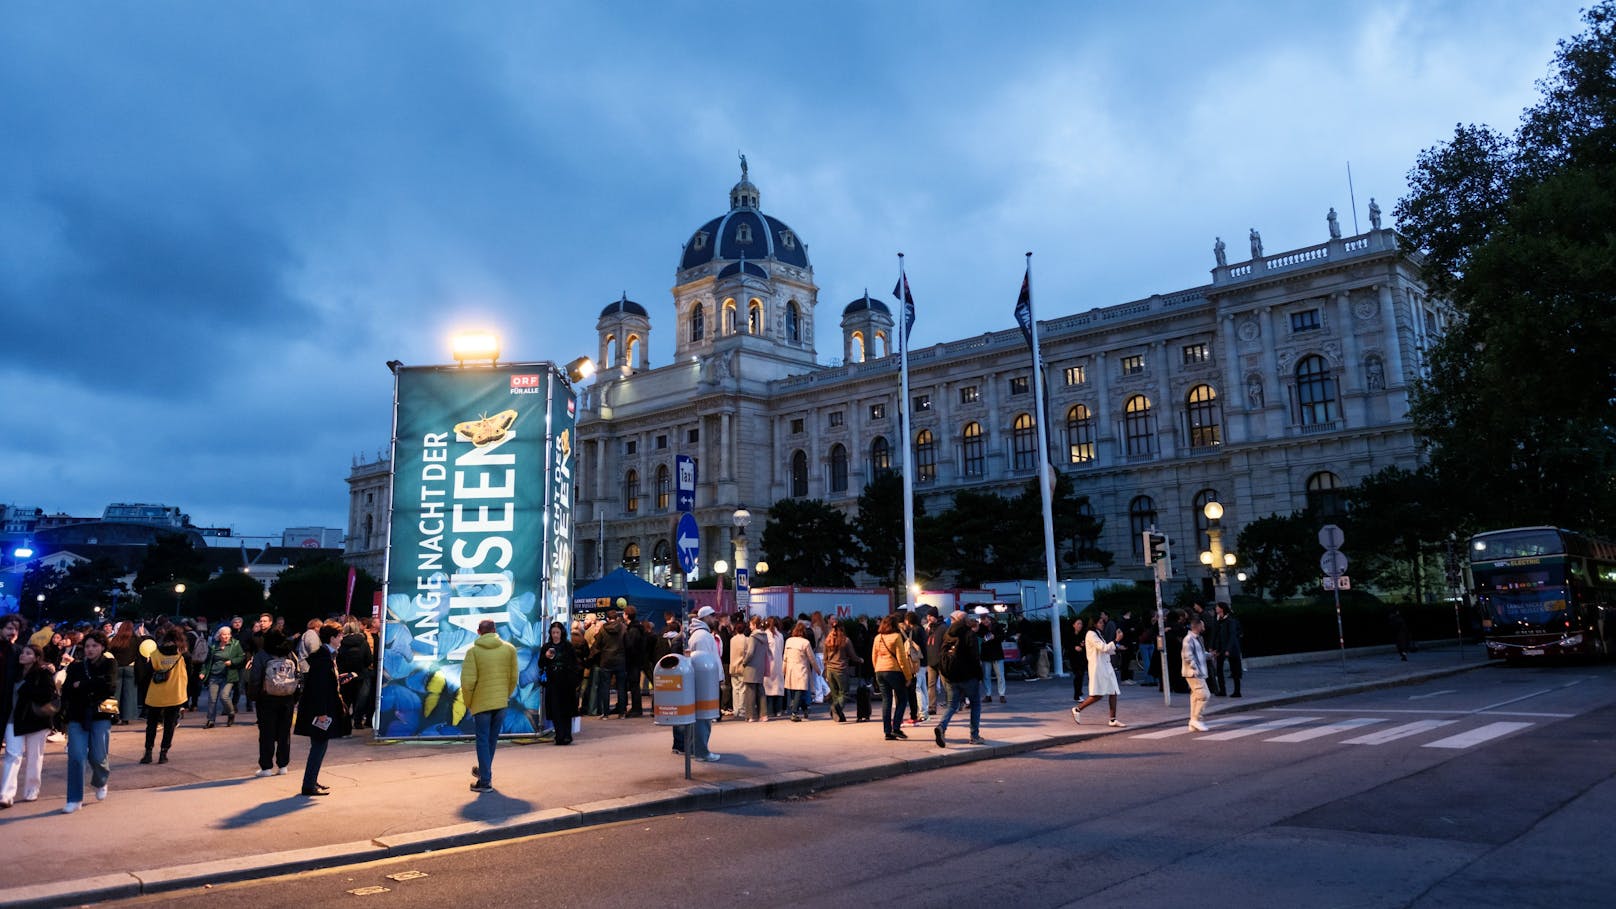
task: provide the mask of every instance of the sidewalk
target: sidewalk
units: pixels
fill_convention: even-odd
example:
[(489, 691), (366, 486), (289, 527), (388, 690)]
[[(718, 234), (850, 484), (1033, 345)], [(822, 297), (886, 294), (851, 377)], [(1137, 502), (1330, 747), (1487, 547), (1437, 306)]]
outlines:
[[(936, 748), (930, 723), (908, 728), (908, 741), (886, 742), (881, 735), (879, 701), (873, 722), (837, 724), (817, 704), (810, 722), (718, 723), (711, 738), (719, 763), (695, 763), (687, 782), (682, 758), (671, 753), (669, 731), (646, 720), (586, 719), (573, 747), (502, 742), (495, 758), (495, 793), (470, 793), (471, 743), (374, 744), (366, 733), (332, 743), (322, 776), (333, 792), (321, 800), (298, 795), (306, 740), (295, 737), (289, 775), (256, 779), (256, 731), (251, 714), (242, 714), (233, 728), (202, 729), (202, 718), (191, 713), (177, 731), (169, 765), (139, 765), (144, 725), (117, 726), (112, 733), (110, 795), (104, 803), (90, 798), (79, 813), (64, 816), (65, 743), (48, 745), (41, 798), (0, 812), (0, 836), (7, 861), (0, 863), (0, 905), (61, 905), (219, 883), (655, 815), (702, 809), (877, 779), (1061, 745), (1116, 732), (1105, 725), (1104, 702), (1093, 707), (1094, 724), (1073, 725), (1070, 679), (1010, 683), (1007, 703), (984, 705), (982, 729), (987, 746), (967, 746), (968, 714), (957, 714), (948, 730), (949, 748)], [(1478, 646), (1457, 652), (1451, 642), (1413, 654), (1405, 664), (1386, 648), (1327, 655), (1305, 662), (1249, 661), (1242, 700), (1213, 697), (1209, 716), (1409, 683), (1479, 668), (1488, 663)], [(1132, 730), (1185, 722), (1189, 696), (1176, 694), (1166, 708), (1157, 689), (1124, 684), (1118, 715)]]

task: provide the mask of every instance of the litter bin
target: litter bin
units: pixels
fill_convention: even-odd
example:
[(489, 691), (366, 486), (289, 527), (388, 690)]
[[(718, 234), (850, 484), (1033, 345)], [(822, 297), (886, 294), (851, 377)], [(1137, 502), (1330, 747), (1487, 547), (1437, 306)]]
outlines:
[(718, 657), (704, 650), (689, 659), (693, 667), (695, 718), (699, 720), (717, 720), (720, 716), (719, 697), (720, 691), (721, 671)]
[(667, 654), (656, 663), (653, 674), (653, 716), (655, 725), (684, 726), (692, 724), (695, 718), (695, 682), (689, 658), (679, 654)]

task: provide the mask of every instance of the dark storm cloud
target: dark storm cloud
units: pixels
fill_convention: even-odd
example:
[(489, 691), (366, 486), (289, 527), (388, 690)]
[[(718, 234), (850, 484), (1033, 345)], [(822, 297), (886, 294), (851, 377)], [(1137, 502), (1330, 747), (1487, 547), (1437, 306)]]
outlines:
[(269, 225), (254, 221), (252, 210), (188, 194), (153, 203), (145, 199), (114, 196), (79, 187), (57, 186), (40, 193), (41, 229), (54, 240), (52, 254), (39, 269), (20, 275), (0, 304), (29, 343), (16, 350), (21, 367), (47, 369), (91, 385), (187, 398), (196, 378), (230, 372), (232, 361), (253, 346), (274, 344), (319, 329), (320, 314), (291, 290), (289, 277), (301, 263), (288, 241)]

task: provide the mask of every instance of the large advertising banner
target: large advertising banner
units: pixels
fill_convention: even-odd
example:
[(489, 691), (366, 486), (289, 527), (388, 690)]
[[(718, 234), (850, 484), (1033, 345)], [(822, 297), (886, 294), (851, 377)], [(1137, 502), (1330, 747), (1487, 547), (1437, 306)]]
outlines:
[(567, 620), (571, 555), (571, 458), (576, 401), (572, 391), (548, 363), (472, 367), (397, 367), (393, 467), (377, 737), (387, 739), (473, 737), (473, 721), (459, 695), (462, 665), (483, 621), (494, 621), (499, 636), (517, 647), (520, 681), (503, 717), (502, 735), (533, 735), (541, 729), (538, 653), (551, 619)]

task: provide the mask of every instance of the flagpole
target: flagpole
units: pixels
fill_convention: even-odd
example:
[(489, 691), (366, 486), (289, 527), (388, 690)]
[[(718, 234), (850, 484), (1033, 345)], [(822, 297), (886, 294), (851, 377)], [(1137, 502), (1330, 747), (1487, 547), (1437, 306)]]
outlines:
[(900, 356), (900, 437), (903, 454), (902, 468), (905, 570), (904, 602), (911, 612), (915, 606), (915, 578), (912, 457), (910, 434), (910, 402), (907, 351), (908, 346), (910, 294), (905, 275), (903, 253), (898, 252), (900, 271), (899, 285), (900, 289), (898, 328)]
[(1030, 284), (1030, 262), (1032, 253), (1027, 251), (1024, 284), (1026, 289), (1027, 319), (1032, 350), (1035, 404), (1037, 411), (1037, 435), (1039, 458), (1039, 484), (1042, 496), (1042, 516), (1047, 584), (1052, 638), (1053, 670), (1056, 677), (1065, 676), (1061, 643), (1060, 617), (1057, 607), (1057, 581), (1052, 509), (1054, 473), (1049, 457), (1047, 428), (1048, 420), (1044, 389), (1042, 360), (1038, 337), (1038, 324), (1033, 312)]

